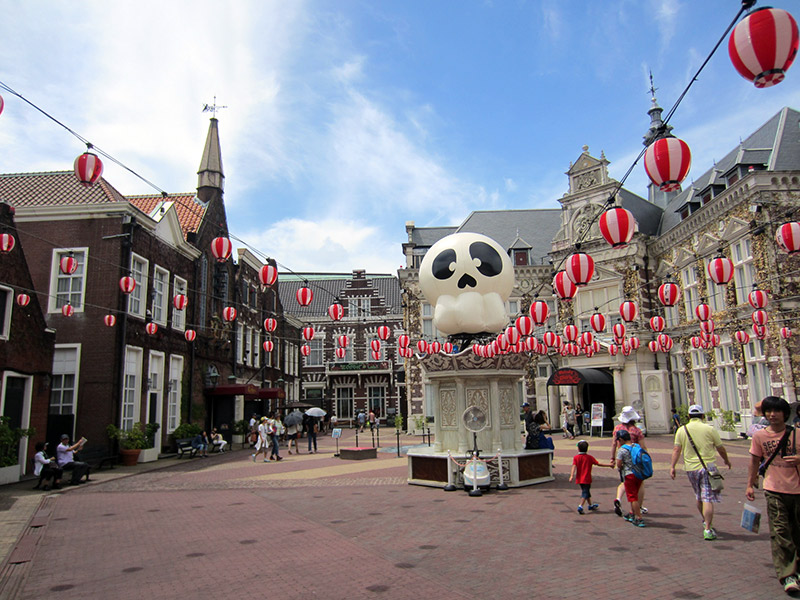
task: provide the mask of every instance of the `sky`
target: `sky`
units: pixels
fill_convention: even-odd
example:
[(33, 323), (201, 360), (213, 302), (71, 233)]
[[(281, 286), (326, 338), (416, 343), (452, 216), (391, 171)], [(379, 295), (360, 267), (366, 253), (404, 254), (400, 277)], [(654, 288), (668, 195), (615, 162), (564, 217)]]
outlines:
[[(238, 0), (102, 1), (0, 0), (0, 80), (139, 174), (171, 193), (193, 191), (210, 116), (201, 109), (216, 99), (225, 174), (225, 201), (230, 232), (292, 271), (395, 273), (404, 261), (405, 223), (413, 220), (418, 227), (459, 225), (474, 210), (554, 208), (569, 186), (565, 173), (587, 145), (593, 157), (605, 152), (611, 176), (620, 179), (640, 152), (649, 121), (649, 72), (653, 72), (657, 99), (667, 113), (740, 8), (739, 0)], [(760, 91), (735, 71), (728, 57), (726, 38), (672, 118), (673, 134), (689, 143), (694, 160), (689, 177), (698, 176), (784, 106), (800, 108), (800, 65), (780, 85)], [(85, 146), (66, 131), (6, 91), (0, 123), (0, 173), (69, 170)], [(155, 190), (107, 160), (104, 177), (123, 194), (148, 194)], [(641, 161), (624, 186), (645, 198), (647, 180)], [(800, 1), (776, 0), (772, 5), (800, 17)]]

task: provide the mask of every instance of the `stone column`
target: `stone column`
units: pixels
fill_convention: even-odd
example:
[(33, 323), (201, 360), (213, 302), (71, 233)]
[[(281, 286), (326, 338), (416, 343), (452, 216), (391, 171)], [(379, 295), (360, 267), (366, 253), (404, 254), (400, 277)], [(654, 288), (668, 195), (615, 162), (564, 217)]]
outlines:
[(441, 404), (439, 395), (440, 393), (440, 384), (438, 380), (431, 381), (433, 398), (435, 402), (434, 417), (434, 433), (436, 441), (434, 443), (434, 451), (438, 452), (442, 451), (442, 433), (440, 429), (440, 423), (442, 422), (441, 413)]
[[(457, 403), (457, 414), (459, 418), (466, 409), (466, 391), (464, 377), (456, 377)], [(464, 454), (471, 447), (466, 428), (461, 425), (460, 424), (459, 429), (458, 448), (457, 452), (460, 454)]]
[(488, 456), (493, 456), (494, 451), (498, 448), (502, 446), (500, 425), (502, 421), (500, 413), (500, 399), (498, 381), (496, 377), (489, 379), (489, 402), (492, 413), (491, 418), (491, 441), (492, 447), (489, 449)]

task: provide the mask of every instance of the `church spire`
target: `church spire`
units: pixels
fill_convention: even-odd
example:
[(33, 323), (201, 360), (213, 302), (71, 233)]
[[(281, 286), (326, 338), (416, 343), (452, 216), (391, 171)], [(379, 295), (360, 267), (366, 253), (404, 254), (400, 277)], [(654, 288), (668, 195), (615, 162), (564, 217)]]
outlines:
[(650, 126), (647, 132), (643, 137), (643, 145), (648, 146), (653, 143), (656, 139), (670, 135), (672, 127), (663, 123), (661, 114), (663, 110), (658, 104), (655, 95), (656, 89), (654, 85), (652, 72), (650, 72), (650, 87), (649, 91), (651, 95), (651, 108), (648, 110), (651, 120)]
[(213, 116), (210, 120), (207, 137), (198, 173), (198, 189), (206, 187), (218, 189), (222, 191), (224, 188), (224, 175), (222, 163), (217, 119)]

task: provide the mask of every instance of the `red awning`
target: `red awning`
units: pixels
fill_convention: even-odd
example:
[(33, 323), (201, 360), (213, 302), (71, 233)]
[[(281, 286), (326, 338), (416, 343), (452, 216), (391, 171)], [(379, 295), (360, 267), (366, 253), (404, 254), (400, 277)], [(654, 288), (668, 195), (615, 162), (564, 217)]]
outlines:
[(219, 385), (215, 387), (207, 387), (206, 391), (209, 395), (218, 396), (242, 395), (249, 399), (255, 398), (264, 399), (281, 399), (285, 398), (285, 391), (279, 388), (261, 388), (255, 385), (249, 384), (231, 384), (227, 385)]

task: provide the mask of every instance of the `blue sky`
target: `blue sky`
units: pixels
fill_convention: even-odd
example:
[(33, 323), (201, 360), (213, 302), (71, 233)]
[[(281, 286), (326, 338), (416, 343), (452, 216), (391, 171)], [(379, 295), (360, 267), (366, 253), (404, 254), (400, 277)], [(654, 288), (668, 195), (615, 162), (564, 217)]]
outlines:
[[(209, 121), (201, 106), (213, 100), (228, 107), (219, 114), (230, 231), (293, 270), (394, 272), (401, 264), (406, 220), (423, 226), (459, 224), (473, 209), (554, 208), (567, 188), (566, 171), (585, 143), (596, 157), (604, 150), (612, 176), (620, 178), (638, 153), (649, 121), (648, 71), (653, 70), (660, 105), (668, 110), (740, 7), (739, 0), (461, 1), (279, 1), (61, 2), (0, 0), (0, 79), (135, 170), (171, 193), (192, 191)], [(691, 176), (700, 174), (783, 106), (800, 107), (800, 67), (795, 65), (782, 85), (759, 91), (735, 72), (728, 58), (726, 40), (670, 122), (694, 153)], [(6, 92), (6, 109), (0, 117), (0, 173), (69, 169), (84, 147), (64, 131)], [(149, 193), (153, 190), (113, 165), (106, 165), (105, 177), (124, 194)], [(647, 179), (640, 163), (625, 187), (645, 197)], [(800, 2), (779, 0), (771, 4), (800, 16)]]

